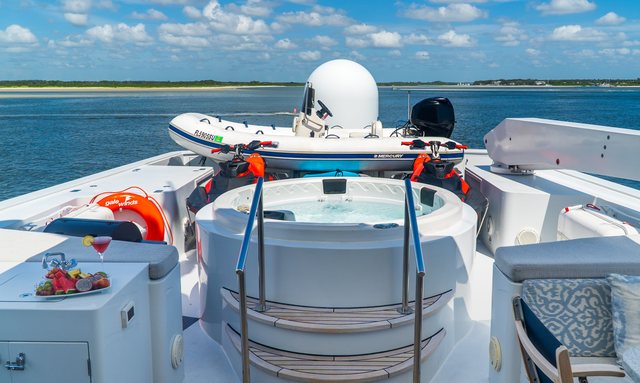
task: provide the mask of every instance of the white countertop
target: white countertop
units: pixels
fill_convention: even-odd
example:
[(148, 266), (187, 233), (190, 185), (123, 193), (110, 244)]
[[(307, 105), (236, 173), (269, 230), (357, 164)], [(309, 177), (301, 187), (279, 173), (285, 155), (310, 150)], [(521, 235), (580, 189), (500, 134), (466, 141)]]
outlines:
[(53, 298), (45, 298), (32, 295), (24, 295), (30, 293), (35, 293), (36, 286), (45, 279), (46, 270), (42, 268), (41, 264), (36, 262), (28, 262), (19, 264), (0, 274), (0, 310), (16, 308), (25, 309), (54, 309), (59, 310), (96, 309), (104, 305), (130, 282), (141, 274), (147, 279), (148, 272), (146, 263), (97, 263), (79, 263), (77, 267), (86, 272), (93, 273), (104, 270), (109, 276), (111, 286), (103, 291), (79, 296), (70, 295)]

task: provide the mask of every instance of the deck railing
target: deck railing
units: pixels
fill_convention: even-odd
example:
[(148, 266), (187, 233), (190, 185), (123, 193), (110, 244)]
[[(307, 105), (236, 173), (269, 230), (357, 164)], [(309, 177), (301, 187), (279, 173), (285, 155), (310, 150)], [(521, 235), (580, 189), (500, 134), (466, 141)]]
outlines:
[(413, 379), (413, 383), (419, 383), (421, 373), (420, 369), (421, 355), (423, 295), (423, 282), (425, 274), (425, 269), (417, 222), (413, 192), (410, 179), (406, 178), (405, 183), (404, 233), (403, 252), (402, 305), (398, 312), (406, 315), (411, 313), (411, 309), (408, 302), (409, 276), (409, 258), (410, 236), (413, 241), (416, 269), (416, 281), (414, 323), (414, 350)]
[(259, 302), (253, 310), (262, 312), (267, 310), (265, 293), (264, 262), (264, 225), (263, 202), (263, 178), (259, 177), (257, 181), (252, 201), (241, 247), (236, 266), (236, 273), (238, 277), (240, 302), (241, 341), (242, 363), (242, 379), (243, 383), (250, 383), (250, 364), (247, 316), (247, 302), (245, 275), (247, 253), (249, 248), (251, 235), (255, 219), (257, 215), (258, 256), (259, 280)]

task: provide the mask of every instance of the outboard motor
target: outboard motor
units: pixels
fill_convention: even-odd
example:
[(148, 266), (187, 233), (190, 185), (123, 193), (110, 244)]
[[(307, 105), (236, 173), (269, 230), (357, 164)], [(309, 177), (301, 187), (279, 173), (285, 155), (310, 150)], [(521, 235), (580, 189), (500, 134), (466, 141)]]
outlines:
[(433, 136), (449, 138), (454, 130), (455, 118), (454, 109), (451, 103), (447, 98), (441, 97), (429, 98), (420, 101), (412, 107), (410, 122), (419, 130), (421, 136)]

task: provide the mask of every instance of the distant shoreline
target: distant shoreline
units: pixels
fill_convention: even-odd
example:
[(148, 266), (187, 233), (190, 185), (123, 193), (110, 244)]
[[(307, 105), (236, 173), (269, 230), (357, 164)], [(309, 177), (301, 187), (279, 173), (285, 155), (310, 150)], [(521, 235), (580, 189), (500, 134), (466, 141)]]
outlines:
[(223, 90), (227, 90), (249, 88), (268, 88), (285, 87), (282, 85), (233, 85), (231, 86), (219, 86), (197, 87), (30, 87), (26, 86), (6, 87), (0, 87), (0, 92), (86, 92), (107, 92), (130, 91), (144, 91), (155, 92), (178, 91), (202, 91)]
[[(6, 87), (0, 87), (0, 98), (5, 98), (19, 95), (16, 94), (40, 93), (97, 93), (156, 92), (192, 92), (225, 91), (240, 89), (265, 88), (276, 88), (289, 87), (286, 85), (222, 85), (220, 86), (211, 86), (193, 87), (189, 86), (171, 87), (137, 87), (133, 86), (121, 87), (33, 87), (26, 86)], [(437, 85), (426, 84), (410, 86), (404, 85), (397, 85), (381, 84), (379, 88), (391, 88), (399, 90), (412, 91), (439, 89), (462, 90), (480, 90), (485, 89), (489, 90), (512, 89), (535, 89), (537, 90), (559, 88), (574, 89), (586, 88), (601, 89), (631, 89), (640, 88), (640, 85), (631, 85), (604, 87), (577, 85), (554, 85), (550, 86), (524, 85)]]

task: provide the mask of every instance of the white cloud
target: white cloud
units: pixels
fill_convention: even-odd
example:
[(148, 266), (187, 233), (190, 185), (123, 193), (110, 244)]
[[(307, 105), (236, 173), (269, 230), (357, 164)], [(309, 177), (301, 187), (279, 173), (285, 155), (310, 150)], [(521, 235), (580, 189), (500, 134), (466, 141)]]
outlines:
[(72, 36), (67, 36), (62, 40), (57, 41), (49, 40), (49, 46), (53, 48), (60, 46), (67, 48), (81, 47), (86, 46), (92, 45), (92, 41), (87, 39), (82, 35), (70, 35)]
[(443, 3), (447, 4), (454, 3), (485, 3), (489, 0), (430, 0), (430, 2), (435, 3)]
[(640, 40), (630, 40), (628, 41), (624, 41), (623, 44), (625, 46), (640, 46)]
[(289, 27), (287, 26), (277, 22), (273, 22), (270, 24), (270, 28), (272, 32), (277, 34), (282, 33)]
[(198, 19), (202, 17), (202, 14), (200, 10), (195, 7), (191, 6), (185, 6), (183, 9), (183, 14), (188, 17), (194, 19)]
[(291, 39), (286, 38), (284, 39), (278, 40), (275, 45), (276, 48), (279, 49), (283, 49), (285, 50), (297, 48), (297, 45), (294, 43), (289, 40)]
[(597, 57), (596, 52), (590, 49), (584, 49), (576, 53), (576, 56), (586, 58), (593, 58)]
[(354, 48), (363, 48), (367, 47), (371, 45), (369, 38), (365, 38), (346, 36), (345, 41), (346, 46)]
[(400, 50), (395, 49), (388, 52), (389, 55), (393, 57), (398, 57), (402, 56), (402, 54)]
[(171, 45), (184, 47), (187, 48), (201, 48), (208, 47), (210, 44), (208, 40), (204, 37), (188, 36), (176, 36), (168, 33), (166, 34), (159, 34), (159, 40)]
[(366, 56), (355, 50), (354, 50), (350, 52), (350, 56), (355, 60), (358, 61), (362, 61), (366, 60)]
[(413, 45), (428, 45), (433, 44), (433, 41), (425, 35), (412, 33), (404, 36), (397, 32), (382, 30), (378, 32), (370, 33), (365, 35), (349, 36), (345, 36), (345, 45), (352, 48), (364, 48), (368, 47), (385, 48), (398, 48), (402, 47), (406, 44)]
[(212, 36), (210, 40), (212, 45), (218, 48), (229, 51), (244, 51), (265, 52), (269, 47), (264, 43), (274, 39), (269, 35), (240, 35), (218, 34)]
[(423, 34), (419, 34), (411, 33), (410, 35), (406, 36), (403, 37), (403, 42), (407, 44), (414, 45), (429, 45), (434, 43), (427, 36)]
[(160, 20), (167, 20), (168, 18), (165, 14), (160, 11), (159, 11), (152, 8), (143, 13), (135, 12), (134, 11), (131, 15), (132, 18), (137, 19)]
[(459, 4), (451, 4), (437, 8), (433, 8), (424, 6), (419, 6), (414, 4), (402, 12), (401, 15), (408, 18), (422, 20), (426, 20), (432, 22), (465, 22), (472, 21), (479, 18), (486, 17), (487, 13), (470, 4), (461, 3)]
[(88, 13), (91, 7), (91, 0), (63, 0), (64, 18), (69, 22), (74, 25), (79, 26), (83, 26), (87, 24), (88, 18)]
[(34, 34), (28, 29), (16, 24), (14, 24), (9, 26), (3, 30), (0, 29), (0, 43), (9, 44), (36, 44), (38, 40)]
[(550, 37), (551, 40), (560, 41), (601, 41), (607, 37), (604, 33), (592, 28), (583, 28), (579, 25), (567, 25), (555, 28)]
[(530, 56), (535, 57), (540, 56), (541, 52), (542, 51), (532, 48), (527, 48), (525, 52)]
[(69, 22), (74, 25), (79, 26), (83, 26), (87, 24), (88, 20), (88, 14), (76, 13), (64, 13), (64, 18)]
[(310, 12), (299, 11), (295, 12), (286, 12), (276, 18), (280, 23), (291, 24), (303, 24), (307, 26), (319, 27), (320, 26), (346, 26), (352, 23), (350, 18), (340, 13), (321, 13), (314, 10)]
[(338, 44), (337, 41), (329, 36), (323, 35), (317, 35), (311, 39), (312, 42), (320, 45), (326, 47), (333, 46)]
[(624, 23), (627, 19), (623, 17), (618, 15), (614, 12), (610, 12), (596, 20), (596, 24), (601, 25), (616, 25)]
[(145, 25), (140, 23), (134, 26), (129, 26), (123, 23), (115, 25), (106, 24), (101, 26), (97, 26), (89, 29), (86, 32), (89, 37), (107, 43), (111, 43), (115, 41), (119, 41), (127, 43), (143, 44), (151, 42), (152, 38), (147, 33), (145, 29)]
[(244, 4), (239, 7), (239, 11), (244, 14), (249, 16), (260, 17), (267, 17), (271, 14), (273, 6), (269, 3), (265, 2), (261, 0), (249, 0)]
[(112, 0), (99, 0), (95, 5), (97, 8), (102, 9), (106, 9), (114, 11), (115, 11), (119, 8), (114, 4), (113, 4)]
[(499, 31), (499, 35), (495, 37), (495, 40), (501, 42), (505, 46), (515, 46), (519, 45), (521, 41), (526, 40), (528, 37), (524, 31), (519, 28), (519, 24), (516, 22), (505, 22), (502, 26)]
[(628, 48), (606, 48), (608, 49), (603, 49), (598, 52), (602, 54), (610, 57), (619, 56), (626, 56), (631, 54), (633, 52)]
[(212, 28), (213, 29), (220, 32), (227, 33), (244, 35), (267, 34), (270, 32), (269, 27), (264, 21), (259, 19), (255, 20), (248, 16), (225, 11), (221, 6), (217, 0), (211, 0), (203, 10), (203, 16), (208, 19)]
[(354, 35), (363, 34), (369, 34), (377, 31), (377, 27), (362, 23), (364, 24), (354, 24), (349, 26), (344, 29), (345, 34), (356, 34)]
[(449, 30), (449, 31), (438, 36), (438, 40), (445, 46), (456, 47), (471, 47), (475, 45), (468, 34), (458, 34), (453, 30)]
[(426, 60), (430, 58), (429, 52), (425, 51), (417, 51), (415, 54), (416, 59), (422, 60)]
[(305, 61), (315, 61), (320, 59), (321, 55), (320, 51), (314, 50), (316, 51), (304, 51), (299, 53), (299, 58)]
[(63, 5), (64, 11), (72, 13), (88, 13), (91, 7), (91, 0), (63, 0)]
[(151, 4), (152, 3), (163, 5), (184, 5), (188, 3), (190, 1), (188, 0), (150, 0)]
[(402, 37), (398, 32), (383, 31), (373, 33), (369, 35), (371, 39), (372, 45), (379, 48), (397, 48), (403, 46)]
[(596, 9), (596, 4), (587, 0), (552, 0), (547, 3), (543, 3), (535, 7), (545, 15), (558, 15), (580, 13), (590, 11)]
[(185, 36), (208, 36), (210, 33), (206, 24), (202, 23), (188, 23), (184, 24), (170, 23), (163, 23), (158, 28), (158, 33), (169, 33), (174, 35)]

